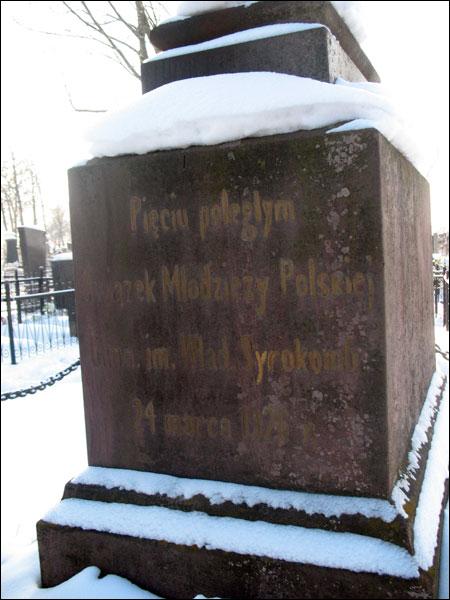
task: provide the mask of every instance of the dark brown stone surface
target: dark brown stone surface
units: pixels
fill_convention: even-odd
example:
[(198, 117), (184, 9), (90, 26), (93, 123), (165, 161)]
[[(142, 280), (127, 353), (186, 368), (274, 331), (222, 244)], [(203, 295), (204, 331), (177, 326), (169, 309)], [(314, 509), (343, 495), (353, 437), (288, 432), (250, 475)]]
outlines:
[(364, 77), (344, 52), (334, 37), (325, 27), (313, 29), (199, 52), (150, 61), (142, 64), (142, 83), (143, 94), (162, 85), (181, 79), (227, 73), (266, 71), (282, 73), (310, 78), (333, 83), (338, 76), (351, 81), (364, 81)]
[[(404, 443), (405, 436), (410, 435), (416, 424), (416, 414), (427, 391), (430, 370), (435, 361), (434, 348), (429, 341), (434, 338), (434, 311), (428, 300), (432, 295), (432, 238), (425, 233), (431, 231), (430, 211), (427, 202), (417, 202), (417, 198), (425, 198), (428, 193), (428, 183), (422, 178), (411, 178), (411, 168), (407, 161), (396, 160), (398, 154), (393, 147), (382, 138), (380, 152), (381, 191), (383, 218), (383, 243), (385, 259), (386, 329), (386, 361), (390, 367), (386, 373), (387, 393), (392, 400), (388, 405), (389, 478), (392, 483), (397, 478), (398, 462), (406, 451)], [(412, 409), (404, 410), (409, 403)]]
[(378, 75), (351, 32), (329, 1), (261, 1), (247, 7), (237, 7), (201, 14), (185, 19), (164, 23), (152, 30), (150, 37), (153, 45), (160, 50), (164, 50), (198, 43), (236, 32), (271, 24), (295, 22), (306, 23), (320, 23), (328, 27), (337, 39), (346, 53), (368, 81), (379, 81)]
[[(400, 468), (434, 368), (432, 319), (416, 320), (431, 311), (431, 283), (424, 270), (430, 242), (428, 186), (414, 168), (373, 129), (343, 134), (303, 132), (217, 146), (97, 160), (70, 171), (71, 214), (89, 460), (92, 465), (147, 470), (181, 476), (222, 480), (278, 488), (389, 497), (396, 469)], [(397, 307), (396, 277), (414, 297)], [(406, 269), (406, 257), (425, 274), (417, 294), (418, 277), (414, 268)], [(391, 329), (400, 312), (407, 335)], [(393, 231), (402, 243), (400, 254), (391, 251)], [(392, 395), (400, 378), (406, 387), (400, 395)], [(402, 175), (393, 183), (394, 171)]]
[(404, 598), (435, 598), (437, 593), (437, 578), (435, 574), (439, 571), (439, 556), (436, 552), (435, 563), (428, 573), (421, 572), (418, 579), (405, 579), (297, 563), (188, 546), (81, 529), (57, 526), (40, 520), (37, 527), (42, 579), (42, 586), (49, 587), (61, 583), (88, 566), (97, 565), (103, 573), (120, 575), (164, 598), (192, 598), (198, 594), (208, 597), (233, 598), (315, 598), (319, 599)]
[(25, 277), (34, 277), (40, 274), (39, 269), (46, 266), (46, 233), (44, 231), (30, 227), (20, 226), (18, 227), (23, 268)]

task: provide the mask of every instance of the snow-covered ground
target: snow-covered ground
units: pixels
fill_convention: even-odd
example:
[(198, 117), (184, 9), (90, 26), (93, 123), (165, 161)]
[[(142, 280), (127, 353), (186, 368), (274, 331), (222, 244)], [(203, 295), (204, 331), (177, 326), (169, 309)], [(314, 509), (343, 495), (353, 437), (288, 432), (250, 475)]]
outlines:
[[(140, 589), (126, 580), (112, 575), (100, 579), (98, 567), (89, 567), (70, 580), (54, 588), (44, 590), (38, 586), (40, 579), (35, 528), (35, 523), (60, 499), (65, 483), (83, 471), (87, 467), (80, 370), (79, 369), (43, 392), (2, 403), (2, 598), (158, 598), (151, 593)], [(25, 361), (16, 367), (6, 366), (3, 374), (2, 391), (14, 389), (38, 382), (73, 362), (77, 355), (77, 347), (68, 347)], [(447, 506), (442, 562), (440, 598), (448, 598), (448, 510)], [(448, 336), (438, 319), (435, 340), (442, 350), (448, 350)], [(439, 369), (448, 373), (448, 362), (439, 353), (437, 357)]]

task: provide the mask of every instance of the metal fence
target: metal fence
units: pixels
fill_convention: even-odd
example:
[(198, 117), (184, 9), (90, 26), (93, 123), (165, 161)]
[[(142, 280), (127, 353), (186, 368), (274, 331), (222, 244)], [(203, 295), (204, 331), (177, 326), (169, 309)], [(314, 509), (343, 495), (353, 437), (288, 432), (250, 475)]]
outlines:
[(47, 352), (54, 349), (78, 343), (76, 328), (74, 288), (59, 290), (54, 289), (52, 278), (44, 275), (43, 270), (40, 276), (29, 278), (19, 277), (17, 273), (14, 278), (8, 279), (1, 282), (1, 361), (8, 360), (13, 364), (28, 357)]
[(443, 277), (442, 291), (443, 293), (443, 324), (447, 331), (449, 331), (449, 278), (448, 273)]
[(433, 273), (434, 297), (434, 303), (435, 315), (437, 316), (439, 312), (439, 307), (441, 303), (443, 305), (442, 314), (443, 324), (447, 331), (449, 330), (449, 275), (447, 271), (443, 272), (434, 270)]

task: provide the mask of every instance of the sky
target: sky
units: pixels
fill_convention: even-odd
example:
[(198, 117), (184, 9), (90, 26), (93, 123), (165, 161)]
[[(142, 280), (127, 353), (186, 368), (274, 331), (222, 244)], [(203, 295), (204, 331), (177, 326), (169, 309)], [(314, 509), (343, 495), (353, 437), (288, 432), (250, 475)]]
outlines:
[[(68, 89), (75, 105), (82, 108), (98, 109), (113, 108), (141, 95), (139, 82), (102, 55), (101, 48), (82, 40), (45, 35), (38, 31), (60, 31), (68, 21), (59, 2), (2, 1), (2, 160), (6, 159), (12, 150), (18, 158), (33, 160), (40, 176), (42, 191), (49, 206), (68, 206), (67, 169), (86, 154), (81, 133), (99, 118), (95, 113), (75, 113), (69, 102)], [(431, 188), (433, 231), (448, 230), (448, 117), (449, 95), (448, 81), (449, 31), (448, 21), (449, 3), (445, 1), (409, 2), (358, 2), (365, 33), (363, 48), (396, 100), (430, 166), (427, 173)], [(175, 14), (178, 2), (164, 2), (168, 15)]]

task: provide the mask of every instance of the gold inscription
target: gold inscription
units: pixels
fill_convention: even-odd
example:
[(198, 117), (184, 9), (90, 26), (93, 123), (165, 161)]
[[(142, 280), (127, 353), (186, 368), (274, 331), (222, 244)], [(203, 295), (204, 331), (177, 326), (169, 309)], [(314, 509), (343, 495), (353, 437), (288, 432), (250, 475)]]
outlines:
[(244, 200), (239, 203), (230, 201), (228, 192), (222, 189), (220, 200), (216, 205), (201, 205), (199, 212), (199, 231), (201, 239), (205, 240), (208, 234), (223, 228), (238, 226), (240, 230), (240, 237), (243, 241), (250, 242), (255, 240), (259, 236), (266, 240), (272, 231), (273, 225), (281, 222), (296, 223), (296, 212), (294, 202), (290, 200), (262, 200), (259, 191), (253, 191), (253, 200)]
[(373, 277), (370, 273), (357, 272), (353, 274), (345, 274), (341, 271), (331, 272), (323, 272), (318, 270), (315, 259), (309, 258), (307, 272), (296, 271), (294, 263), (292, 259), (281, 258), (279, 262), (279, 273), (281, 294), (285, 296), (293, 291), (299, 299), (309, 296), (310, 297), (335, 298), (346, 295), (352, 295), (358, 297), (366, 297), (369, 312), (373, 309), (375, 289)]
[(175, 233), (189, 229), (189, 220), (186, 208), (178, 208), (171, 210), (164, 208), (159, 209), (151, 207), (146, 197), (140, 197), (134, 196), (130, 198), (130, 228), (132, 233), (136, 233), (140, 229), (154, 240), (158, 240), (163, 233)]

